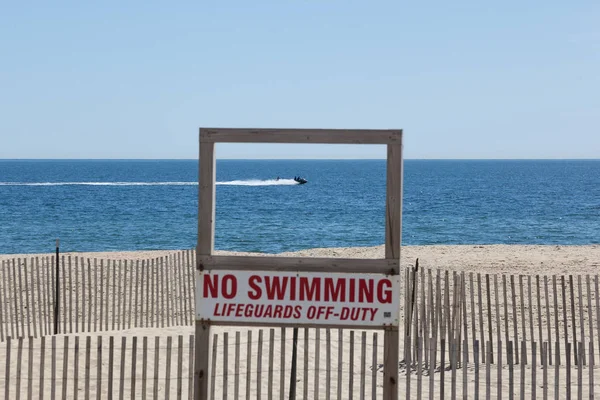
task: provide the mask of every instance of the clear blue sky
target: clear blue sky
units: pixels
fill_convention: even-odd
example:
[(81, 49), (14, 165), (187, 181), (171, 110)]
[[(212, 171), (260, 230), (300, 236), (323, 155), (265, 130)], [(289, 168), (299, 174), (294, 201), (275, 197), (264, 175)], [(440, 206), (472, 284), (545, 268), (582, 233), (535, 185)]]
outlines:
[[(215, 1), (163, 2), (143, 1), (61, 2), (4, 2), (0, 14), (0, 158), (197, 158), (198, 127), (341, 128), (404, 128), (406, 158), (600, 158), (600, 1), (501, 1), (493, 5), (480, 1), (407, 2), (395, 1), (253, 1)], [(218, 158), (385, 158), (382, 146), (229, 145), (218, 145)]]

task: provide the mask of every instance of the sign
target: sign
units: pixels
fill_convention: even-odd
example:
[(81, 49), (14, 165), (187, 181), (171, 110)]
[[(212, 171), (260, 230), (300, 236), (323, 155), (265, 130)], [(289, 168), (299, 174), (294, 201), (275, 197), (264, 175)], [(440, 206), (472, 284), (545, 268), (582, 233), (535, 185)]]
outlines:
[(196, 319), (220, 322), (234, 322), (286, 324), (383, 326), (399, 326), (399, 276), (387, 276), (379, 274), (366, 274), (250, 271), (224, 270), (197, 271)]

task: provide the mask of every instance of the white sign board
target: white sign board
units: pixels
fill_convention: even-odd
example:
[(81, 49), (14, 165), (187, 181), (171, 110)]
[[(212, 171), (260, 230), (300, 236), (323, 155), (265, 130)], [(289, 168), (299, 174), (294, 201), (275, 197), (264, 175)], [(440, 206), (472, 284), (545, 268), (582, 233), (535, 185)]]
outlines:
[(379, 274), (284, 272), (212, 270), (213, 271), (196, 271), (196, 319), (219, 322), (328, 325), (399, 326), (399, 276), (387, 276)]

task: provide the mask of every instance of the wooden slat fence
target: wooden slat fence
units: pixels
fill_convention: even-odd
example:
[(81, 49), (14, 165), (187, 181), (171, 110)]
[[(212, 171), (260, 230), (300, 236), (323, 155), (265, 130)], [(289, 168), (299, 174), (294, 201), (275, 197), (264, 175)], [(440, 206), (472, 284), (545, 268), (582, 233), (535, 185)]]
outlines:
[(193, 324), (194, 270), (194, 259), (193, 250), (175, 252), (165, 257), (143, 260), (113, 260), (91, 259), (74, 256), (61, 256), (59, 266), (59, 295), (56, 294), (56, 256), (23, 258), (3, 260), (0, 265), (0, 343), (10, 336), (14, 338), (31, 336), (35, 338), (54, 334), (54, 305), (59, 301), (59, 316), (58, 333), (64, 334), (122, 330), (141, 327), (187, 326)]
[[(492, 363), (496, 355), (497, 343), (502, 342), (506, 354), (508, 342), (514, 342), (515, 363), (528, 365), (532, 357), (532, 342), (548, 343), (548, 365), (566, 363), (566, 343), (583, 343), (585, 353), (580, 359), (577, 352), (571, 352), (571, 361), (576, 365), (589, 363), (588, 346), (596, 363), (600, 360), (600, 302), (598, 276), (563, 275), (559, 276), (484, 274), (422, 269), (417, 271), (407, 268), (401, 278), (402, 290), (406, 295), (401, 303), (401, 318), (405, 335), (403, 349), (411, 349), (413, 360), (416, 355), (416, 337), (434, 337), (438, 349), (443, 338), (448, 344), (454, 331), (460, 337), (459, 346), (466, 340), (468, 359), (472, 358), (474, 340), (480, 341), (482, 360), (487, 356), (486, 344), (490, 342)], [(73, 256), (62, 256), (60, 261), (60, 294), (55, 293), (55, 258), (50, 256), (3, 260), (0, 267), (0, 342), (9, 337), (39, 337), (53, 334), (55, 301), (59, 301), (59, 333), (87, 333), (145, 327), (191, 326), (194, 319), (194, 251), (188, 250), (173, 253), (165, 257), (143, 260), (112, 260), (90, 259)], [(429, 342), (423, 342), (424, 357), (428, 358)], [(521, 342), (525, 342), (526, 352), (521, 356)], [(539, 360), (543, 348), (537, 346)]]
[[(463, 396), (465, 388), (477, 385), (481, 395), (502, 398), (514, 396), (563, 398), (567, 395), (588, 397), (598, 379), (595, 366), (600, 362), (600, 304), (598, 275), (507, 275), (406, 268), (401, 277), (401, 356), (400, 368), (403, 374), (399, 387), (404, 397), (431, 398), (429, 393), (443, 393), (445, 397)], [(152, 396), (158, 386), (139, 384), (120, 387), (120, 376), (133, 373), (126, 369), (93, 368), (94, 355), (99, 352), (115, 365), (123, 365), (122, 357), (131, 364), (128, 353), (120, 350), (136, 347), (135, 375), (148, 382), (159, 382), (163, 375), (154, 373), (152, 357), (157, 348), (164, 353), (161, 360), (190, 356), (190, 349), (181, 347), (179, 337), (153, 343), (146, 338), (127, 339), (124, 347), (119, 337), (88, 345), (88, 336), (68, 336), (69, 344), (61, 343), (63, 336), (52, 337), (54, 303), (60, 301), (60, 334), (77, 334), (145, 327), (191, 326), (193, 322), (194, 272), (194, 252), (184, 251), (156, 259), (119, 261), (63, 256), (60, 261), (60, 293), (55, 294), (55, 260), (52, 256), (3, 260), (0, 269), (0, 336), (7, 366), (3, 388), (33, 385), (28, 373), (41, 374), (38, 381), (53, 380), (60, 389), (55, 395), (63, 396), (61, 381), (95, 390), (97, 381), (101, 390), (135, 390), (136, 396)], [(368, 331), (299, 329), (297, 398), (379, 398), (382, 384), (372, 384), (381, 378), (383, 331)], [(292, 331), (278, 328), (272, 330), (218, 331), (213, 341), (214, 395), (229, 398), (287, 398)], [(90, 374), (89, 378), (76, 374), (71, 378), (59, 371), (63, 364)], [(164, 381), (164, 385), (185, 392), (184, 378)], [(184, 367), (173, 363), (168, 372), (177, 376)], [(77, 351), (81, 357), (77, 364), (68, 361)], [(41, 368), (30, 367), (29, 357), (41, 364)], [(86, 351), (90, 353), (87, 369), (85, 358)], [(26, 399), (28, 387), (22, 390)]]
[[(191, 399), (194, 341), (193, 335), (165, 336), (120, 336), (60, 335), (51, 337), (7, 339), (0, 347), (3, 372), (0, 377), (0, 397), (7, 399), (57, 398), (62, 399)], [(534, 399), (561, 398), (591, 399), (600, 388), (598, 382), (600, 371), (593, 363), (575, 365), (570, 361), (561, 366), (549, 366), (548, 343), (532, 342), (533, 351), (529, 365), (516, 363), (514, 342), (499, 345), (495, 364), (491, 362), (491, 343), (486, 343), (487, 357), (482, 356), (480, 341), (474, 341), (472, 358), (467, 362), (467, 339), (459, 344), (456, 337), (447, 345), (444, 338), (439, 349), (433, 337), (417, 337), (416, 358), (411, 356), (400, 365), (399, 393), (401, 398), (428, 399), (530, 398)], [(382, 331), (369, 331), (326, 329), (300, 329), (297, 345), (296, 399), (377, 399), (382, 397), (383, 361)], [(211, 353), (212, 375), (212, 399), (289, 399), (292, 341), (291, 328), (268, 329), (226, 330), (213, 334)], [(583, 359), (584, 346), (581, 342), (574, 345), (570, 341), (565, 348), (566, 354), (577, 353)], [(522, 359), (527, 349), (523, 340), (520, 347)], [(424, 351), (426, 341), (429, 352), (427, 358)], [(440, 349), (451, 349), (442, 354)]]
[(36, 338), (9, 338), (0, 345), (0, 356), (3, 372), (0, 378), (0, 397), (6, 399), (124, 399), (189, 399), (193, 386), (193, 356), (193, 336), (140, 337), (134, 336), (72, 336), (67, 335)]
[[(407, 268), (401, 278), (402, 290), (406, 295), (401, 303), (401, 317), (404, 335), (403, 350), (410, 349), (412, 358), (416, 357), (416, 337), (433, 337), (439, 349), (442, 338), (450, 344), (451, 335), (457, 333), (460, 347), (466, 339), (468, 359), (472, 358), (474, 341), (479, 340), (482, 359), (487, 355), (486, 343), (490, 342), (492, 363), (496, 356), (497, 343), (502, 342), (506, 354), (508, 341), (514, 343), (515, 364), (529, 364), (532, 357), (532, 342), (548, 342), (548, 363), (563, 365), (566, 361), (566, 343), (583, 343), (583, 356), (571, 351), (571, 361), (576, 365), (589, 363), (589, 348), (596, 364), (600, 359), (600, 302), (598, 276), (563, 275), (559, 276), (484, 274), (424, 269), (415, 270)], [(191, 326), (194, 319), (194, 251), (179, 251), (165, 257), (143, 260), (105, 260), (66, 256), (61, 257), (59, 297), (55, 292), (55, 257), (19, 258), (1, 261), (0, 269), (0, 342), (9, 337), (39, 337), (53, 334), (55, 301), (59, 301), (59, 333), (87, 333), (145, 327)], [(429, 340), (423, 343), (424, 358), (428, 359)], [(526, 353), (521, 354), (521, 342), (525, 342)], [(539, 360), (543, 348), (537, 346)]]

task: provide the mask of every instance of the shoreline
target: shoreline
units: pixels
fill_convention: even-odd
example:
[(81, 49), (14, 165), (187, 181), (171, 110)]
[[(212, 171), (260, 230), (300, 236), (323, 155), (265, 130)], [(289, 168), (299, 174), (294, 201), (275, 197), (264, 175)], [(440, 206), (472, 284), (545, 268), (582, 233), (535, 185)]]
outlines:
[[(485, 273), (540, 274), (596, 274), (600, 267), (600, 244), (586, 245), (515, 245), (496, 244), (492, 245), (425, 245), (401, 246), (401, 267), (414, 266), (417, 258), (419, 259), (419, 266), (425, 268)], [(217, 250), (214, 255), (221, 255), (279, 257), (363, 258), (368, 259), (384, 258), (384, 245), (368, 247), (317, 248), (274, 254), (241, 252)], [(76, 252), (59, 253), (64, 256), (117, 260), (140, 260), (167, 256), (186, 250), (144, 250), (140, 251)], [(25, 258), (54, 256), (54, 253), (38, 253), (36, 254), (0, 254), (0, 261), (18, 258)]]

